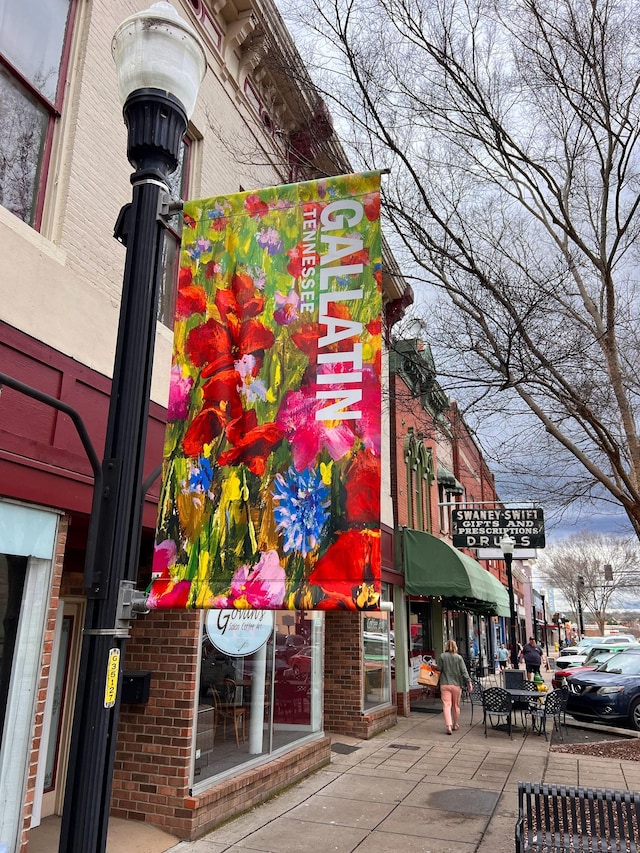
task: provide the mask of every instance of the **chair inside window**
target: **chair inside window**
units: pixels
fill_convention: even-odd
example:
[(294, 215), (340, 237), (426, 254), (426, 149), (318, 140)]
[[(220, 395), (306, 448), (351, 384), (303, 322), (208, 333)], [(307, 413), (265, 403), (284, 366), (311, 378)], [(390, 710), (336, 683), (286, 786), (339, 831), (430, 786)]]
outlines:
[(484, 723), (485, 737), (487, 736), (487, 720), (488, 718), (492, 728), (496, 728), (499, 724), (506, 724), (509, 736), (512, 737), (512, 699), (508, 692), (502, 688), (496, 687), (490, 687), (483, 690), (483, 719)]
[(233, 721), (235, 737), (237, 746), (239, 746), (240, 734), (241, 732), (243, 743), (246, 739), (246, 715), (247, 709), (243, 702), (243, 693), (242, 688), (238, 686), (234, 680), (230, 678), (224, 678), (224, 693), (225, 705)]
[(246, 708), (242, 702), (242, 689), (238, 687), (233, 679), (225, 678), (222, 684), (213, 684), (211, 688), (214, 701), (214, 739), (218, 722), (223, 724), (223, 740), (226, 739), (226, 726), (228, 721), (233, 724), (236, 743), (239, 747), (241, 733), (243, 742), (246, 738)]
[(562, 740), (564, 739), (561, 726), (563, 710), (563, 698), (562, 691), (558, 690), (554, 690), (546, 695), (543, 703), (540, 702), (531, 704), (527, 714), (531, 716), (532, 726), (532, 730), (539, 733), (543, 733), (547, 741), (546, 723), (548, 717), (553, 720), (554, 729), (557, 728), (560, 733)]
[(221, 723), (223, 728), (223, 742), (226, 738), (226, 729), (227, 721), (233, 722), (233, 716), (231, 711), (227, 706), (224, 700), (225, 692), (224, 685), (219, 683), (211, 685), (211, 693), (213, 698), (214, 706), (213, 737), (215, 742), (215, 737), (217, 729), (219, 723)]

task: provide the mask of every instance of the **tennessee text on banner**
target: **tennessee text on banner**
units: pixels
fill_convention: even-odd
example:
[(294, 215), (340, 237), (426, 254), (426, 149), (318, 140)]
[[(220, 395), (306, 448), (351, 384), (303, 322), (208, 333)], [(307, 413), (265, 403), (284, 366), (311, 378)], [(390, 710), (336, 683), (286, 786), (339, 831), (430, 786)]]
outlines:
[(150, 604), (151, 608), (378, 609), (380, 596), (381, 280), (379, 174), (370, 172), (185, 203), (181, 265), (174, 325), (175, 341)]

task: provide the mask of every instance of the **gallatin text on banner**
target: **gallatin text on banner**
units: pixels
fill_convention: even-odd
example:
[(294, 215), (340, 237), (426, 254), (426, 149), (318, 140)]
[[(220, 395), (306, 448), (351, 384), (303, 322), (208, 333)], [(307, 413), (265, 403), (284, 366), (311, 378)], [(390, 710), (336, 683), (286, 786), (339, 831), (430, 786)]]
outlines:
[(174, 329), (175, 340), (164, 454), (164, 467), (149, 606), (156, 608), (331, 609), (379, 609), (380, 589), (381, 311), (380, 180), (377, 172), (288, 185), (186, 203)]

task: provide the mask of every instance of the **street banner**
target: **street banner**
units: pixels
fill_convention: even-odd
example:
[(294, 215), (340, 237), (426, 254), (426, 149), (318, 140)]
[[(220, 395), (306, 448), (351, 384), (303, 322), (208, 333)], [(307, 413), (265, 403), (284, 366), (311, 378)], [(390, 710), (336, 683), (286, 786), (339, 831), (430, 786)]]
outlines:
[(380, 180), (377, 172), (288, 185), (185, 203), (180, 272), (175, 311), (174, 342), (163, 473), (149, 602), (151, 609), (378, 609), (380, 596), (381, 297)]

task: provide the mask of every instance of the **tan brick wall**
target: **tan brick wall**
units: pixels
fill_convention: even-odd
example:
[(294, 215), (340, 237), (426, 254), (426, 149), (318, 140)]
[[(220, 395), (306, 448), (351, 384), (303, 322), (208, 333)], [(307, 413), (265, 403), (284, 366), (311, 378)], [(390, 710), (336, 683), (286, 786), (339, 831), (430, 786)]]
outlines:
[(23, 813), (23, 820), (20, 851), (28, 850), (28, 831), (31, 821), (35, 796), (37, 768), (41, 743), (46, 696), (51, 674), (51, 661), (55, 632), (56, 618), (59, 602), (62, 571), (68, 528), (68, 518), (60, 515), (55, 546), (50, 598), (42, 649), (41, 670), (36, 703), (27, 782)]

